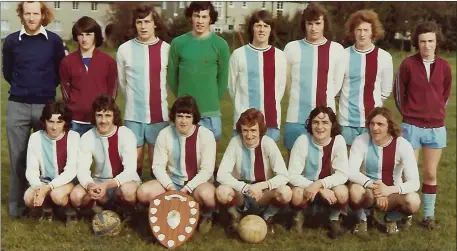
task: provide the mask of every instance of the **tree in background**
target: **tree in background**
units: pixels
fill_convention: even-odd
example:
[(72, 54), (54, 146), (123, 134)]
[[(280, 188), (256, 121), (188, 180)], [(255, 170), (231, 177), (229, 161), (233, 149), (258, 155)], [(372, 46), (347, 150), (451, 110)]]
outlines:
[[(132, 25), (132, 11), (140, 2), (112, 2), (111, 5), (111, 11), (107, 15), (108, 24), (105, 29), (105, 33), (107, 40), (107, 45), (116, 48), (121, 44), (135, 37), (135, 31)], [(168, 31), (156, 34), (159, 38), (169, 43), (171, 40)], [(146, 3), (153, 4), (152, 2), (144, 2)]]
[(446, 39), (442, 45), (442, 49), (449, 50), (456, 50), (456, 30), (457, 26), (456, 11), (456, 2), (321, 2), (328, 10), (332, 17), (332, 32), (335, 40), (342, 43), (344, 47), (349, 45), (344, 36), (344, 24), (351, 13), (361, 9), (371, 9), (378, 13), (379, 18), (383, 25), (385, 30), (385, 37), (376, 43), (383, 48), (390, 48), (394, 46), (396, 41), (395, 37), (396, 33), (407, 36), (412, 32), (417, 24), (422, 21), (435, 21), (439, 24)]
[(169, 28), (169, 34), (171, 38), (174, 38), (186, 33), (192, 30), (192, 26), (190, 21), (184, 16), (186, 15), (181, 15), (173, 19), (167, 20), (167, 24)]
[[(325, 34), (327, 38), (338, 42), (345, 46), (351, 45), (345, 39), (344, 24), (351, 13), (361, 9), (371, 9), (378, 13), (379, 18), (383, 25), (385, 30), (385, 35), (383, 39), (377, 42), (377, 45), (386, 49), (394, 48), (399, 49), (408, 49), (411, 41), (399, 40), (395, 38), (400, 34), (407, 38), (419, 21), (435, 21), (440, 25), (444, 38), (441, 49), (447, 51), (455, 51), (457, 48), (457, 29), (456, 2), (339, 2), (324, 2), (320, 3), (326, 7), (331, 17), (332, 34)], [(108, 14), (108, 19), (110, 24), (106, 27), (106, 33), (110, 44), (115, 47), (133, 37), (133, 31), (131, 25), (131, 9), (139, 3), (137, 2), (113, 2), (111, 5), (111, 10)], [(294, 16), (281, 15), (276, 18), (277, 26), (277, 35), (278, 39), (275, 46), (281, 49), (290, 41), (305, 37), (300, 28), (301, 16), (302, 10), (298, 10)], [(169, 30), (168, 34), (159, 34), (160, 38), (168, 42), (173, 38), (183, 34), (191, 30), (191, 26), (189, 21), (184, 16), (180, 16), (164, 21), (168, 24)], [(241, 41), (248, 44), (247, 33), (243, 31), (239, 33), (235, 32), (225, 32), (219, 35), (227, 41), (232, 51), (237, 48), (243, 45)]]

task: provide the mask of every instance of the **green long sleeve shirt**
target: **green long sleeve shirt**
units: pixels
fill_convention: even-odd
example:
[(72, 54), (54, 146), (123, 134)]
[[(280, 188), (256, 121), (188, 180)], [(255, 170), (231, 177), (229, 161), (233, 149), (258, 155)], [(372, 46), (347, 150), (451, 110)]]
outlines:
[(226, 41), (213, 33), (204, 38), (195, 38), (190, 31), (172, 40), (169, 53), (168, 70), (168, 83), (171, 90), (177, 98), (178, 97), (185, 95), (192, 95), (196, 100), (201, 115), (206, 117), (213, 116), (220, 116), (220, 101), (227, 89), (228, 83), (229, 60), (230, 54), (228, 45)]

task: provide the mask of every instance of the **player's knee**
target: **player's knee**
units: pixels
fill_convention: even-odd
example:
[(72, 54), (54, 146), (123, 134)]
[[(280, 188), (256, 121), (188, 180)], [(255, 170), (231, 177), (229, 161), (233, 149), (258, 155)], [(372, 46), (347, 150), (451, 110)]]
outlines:
[(348, 192), (350, 200), (356, 202), (360, 202), (362, 199), (365, 193), (365, 188), (362, 186), (358, 184), (351, 184), (348, 189)]
[(24, 195), (24, 199), (23, 197), (25, 205), (30, 208), (33, 207), (33, 201), (34, 191), (27, 190), (25, 194)]
[(84, 189), (81, 187), (75, 187), (70, 194), (70, 200), (72, 205), (76, 207), (80, 207), (82, 202), (82, 200), (86, 193)]
[(424, 169), (423, 178), (424, 183), (429, 183), (427, 184), (434, 183), (435, 183), (437, 178), (436, 171), (435, 171)]
[(67, 204), (69, 197), (69, 195), (64, 193), (61, 191), (53, 190), (50, 195), (52, 200), (56, 205), (61, 206), (65, 206)]
[(215, 189), (212, 189), (208, 187), (209, 188), (199, 190), (197, 195), (195, 196), (198, 197), (205, 205), (214, 204), (215, 204), (216, 198)]
[(139, 187), (136, 192), (136, 196), (139, 201), (143, 203), (145, 203), (149, 202), (152, 198), (150, 198), (151, 196), (150, 192), (147, 189), (144, 185), (143, 185)]
[(286, 204), (290, 202), (292, 198), (292, 191), (290, 187), (286, 185), (283, 185), (277, 188), (277, 190), (276, 196), (275, 196), (277, 201), (283, 204)]
[(341, 203), (345, 203), (347, 202), (349, 197), (349, 193), (347, 187), (344, 185), (339, 185), (333, 189), (334, 192), (338, 202)]
[(226, 185), (220, 185), (216, 190), (216, 197), (218, 202), (222, 204), (226, 204), (233, 200), (234, 196), (235, 198), (235, 193), (233, 189), (230, 187)]
[(405, 196), (405, 210), (408, 211), (409, 214), (413, 214), (415, 213), (419, 210), (421, 201), (420, 198), (419, 194), (414, 192), (415, 193), (410, 193)]
[(335, 192), (335, 196), (339, 204), (340, 203), (347, 203), (349, 198), (347, 191), (346, 193), (339, 193)]
[(295, 188), (291, 189), (292, 197), (292, 199), (298, 199), (298, 198), (302, 199), (303, 197), (303, 190), (302, 188), (294, 187)]
[(292, 196), (290, 204), (297, 206), (301, 204), (303, 201), (303, 190), (302, 188), (294, 187), (295, 188), (291, 189)]
[(128, 202), (136, 202), (137, 197), (136, 193), (137, 194), (138, 187), (136, 186), (130, 186), (123, 188), (121, 186), (121, 193), (122, 199)]

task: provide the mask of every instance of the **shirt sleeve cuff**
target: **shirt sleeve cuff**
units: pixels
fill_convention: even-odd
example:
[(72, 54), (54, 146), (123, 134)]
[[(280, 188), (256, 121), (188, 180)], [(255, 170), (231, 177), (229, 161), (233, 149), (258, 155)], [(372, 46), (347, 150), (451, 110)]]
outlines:
[(374, 184), (373, 183), (370, 179), (366, 181), (363, 185), (364, 188), (367, 188), (370, 184)]
[(403, 194), (403, 191), (401, 186), (400, 185), (396, 185), (396, 186), (398, 189), (398, 194)]
[(36, 190), (37, 189), (43, 184), (41, 183), (37, 183), (32, 185), (31, 184), (32, 189)]
[(327, 189), (327, 185), (324, 178), (323, 180), (322, 178), (321, 183), (322, 181), (322, 187), (325, 189)]
[(249, 185), (248, 184), (244, 184), (243, 188), (241, 189), (241, 193), (244, 194), (246, 194), (247, 190), (249, 187)]
[(185, 185), (185, 188), (186, 186), (188, 190), (189, 190), (192, 194), (193, 190), (189, 185)]
[(116, 181), (118, 187), (122, 186), (121, 185), (121, 182), (116, 178), (113, 179)]

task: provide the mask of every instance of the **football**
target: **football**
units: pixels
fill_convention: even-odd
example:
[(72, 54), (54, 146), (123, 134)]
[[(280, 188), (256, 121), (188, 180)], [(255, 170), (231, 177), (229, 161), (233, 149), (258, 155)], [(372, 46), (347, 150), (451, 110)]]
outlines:
[(267, 225), (265, 221), (260, 217), (256, 215), (246, 215), (240, 222), (238, 226), (238, 233), (241, 239), (246, 242), (251, 243), (258, 243), (264, 240), (266, 236), (267, 232)]
[(101, 212), (94, 215), (92, 219), (92, 228), (94, 232), (95, 235), (103, 236), (114, 236), (118, 235), (121, 231), (121, 220), (119, 216), (114, 212), (109, 210), (105, 210)]

